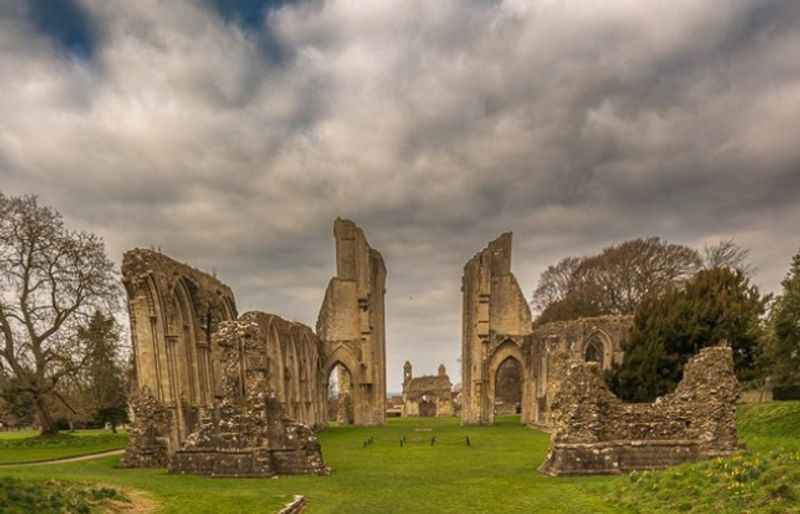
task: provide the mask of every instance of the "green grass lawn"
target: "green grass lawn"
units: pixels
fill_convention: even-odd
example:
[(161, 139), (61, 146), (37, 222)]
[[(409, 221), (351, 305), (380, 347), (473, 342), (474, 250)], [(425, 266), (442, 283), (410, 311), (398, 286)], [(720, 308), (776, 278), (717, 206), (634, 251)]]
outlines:
[(123, 432), (113, 433), (102, 430), (82, 430), (69, 433), (63, 432), (51, 437), (40, 437), (34, 432), (8, 432), (1, 434), (6, 437), (0, 437), (0, 464), (45, 460), (72, 457), (125, 447), (127, 443), (127, 434)]
[[(386, 514), (399, 513), (645, 513), (703, 512), (728, 513), (796, 513), (797, 501), (791, 498), (795, 486), (786, 483), (800, 475), (800, 453), (795, 463), (790, 450), (783, 450), (788, 457), (782, 460), (768, 456), (778, 447), (800, 449), (800, 403), (763, 405), (743, 408), (740, 415), (741, 437), (754, 451), (747, 463), (727, 460), (729, 469), (717, 461), (678, 467), (665, 472), (616, 477), (551, 478), (535, 472), (547, 452), (548, 435), (520, 426), (515, 418), (504, 418), (494, 427), (461, 427), (457, 418), (435, 419), (416, 418), (392, 419), (385, 428), (332, 427), (320, 434), (325, 460), (335, 469), (330, 477), (299, 476), (274, 479), (213, 479), (204, 477), (168, 475), (164, 470), (126, 470), (114, 468), (118, 457), (42, 467), (0, 469), (0, 474), (26, 479), (51, 479), (96, 482), (145, 491), (162, 506), (162, 513), (225, 513), (274, 512), (295, 494), (303, 494), (309, 499), (308, 513)], [(760, 504), (747, 511), (731, 491), (717, 486), (730, 484), (736, 469), (744, 470), (747, 484), (757, 484)], [(365, 449), (362, 442), (373, 436), (376, 442)], [(404, 434), (410, 443), (401, 448), (398, 441)], [(435, 435), (438, 443), (431, 447), (429, 440)], [(468, 435), (473, 446), (469, 447), (463, 442)], [(777, 474), (788, 477), (778, 481)]]
[(27, 438), (34, 437), (39, 433), (31, 430), (13, 430), (11, 431), (0, 431), (0, 441), (6, 440), (21, 439)]
[(696, 514), (800, 514), (800, 402), (775, 402), (764, 404), (746, 405), (739, 408), (737, 429), (741, 441), (747, 445), (748, 451), (742, 455), (677, 467), (660, 472), (633, 473), (621, 480), (611, 497), (633, 513), (666, 514), (681, 512)]

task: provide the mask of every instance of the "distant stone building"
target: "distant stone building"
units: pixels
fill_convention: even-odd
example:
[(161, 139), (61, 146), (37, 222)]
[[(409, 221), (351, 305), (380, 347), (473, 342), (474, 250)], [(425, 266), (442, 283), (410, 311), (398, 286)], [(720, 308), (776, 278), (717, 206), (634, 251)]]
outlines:
[(437, 417), (451, 416), (455, 414), (452, 390), (452, 386), (444, 365), (439, 366), (437, 375), (413, 377), (411, 362), (406, 361), (404, 366), (403, 399), (402, 417), (415, 416)]
[(626, 316), (608, 316), (534, 326), (527, 301), (511, 269), (512, 233), (504, 233), (466, 263), (462, 283), (463, 304), (461, 417), (464, 424), (493, 424), (495, 415), (520, 413), (522, 423), (549, 425), (550, 404), (560, 377), (550, 372), (552, 355), (560, 349), (582, 359), (597, 362), (604, 370), (622, 359), (622, 341), (630, 329), (633, 318)]
[(402, 394), (392, 394), (387, 398), (386, 407), (386, 417), (402, 417), (403, 407), (404, 403)]

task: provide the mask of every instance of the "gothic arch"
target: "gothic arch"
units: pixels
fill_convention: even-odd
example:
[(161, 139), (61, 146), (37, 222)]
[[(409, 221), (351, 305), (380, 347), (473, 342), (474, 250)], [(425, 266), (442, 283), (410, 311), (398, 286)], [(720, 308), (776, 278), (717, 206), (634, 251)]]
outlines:
[(614, 351), (612, 339), (608, 334), (601, 330), (596, 329), (587, 337), (583, 340), (579, 350), (580, 356), (582, 360), (593, 360), (600, 364), (601, 369), (606, 369), (610, 368), (613, 360)]
[(343, 346), (339, 346), (329, 355), (325, 356), (325, 363), (323, 375), (325, 383), (326, 389), (328, 385), (330, 373), (337, 364), (341, 364), (351, 373), (351, 377), (355, 382), (358, 369), (356, 366), (356, 360), (350, 351), (350, 350)]
[(496, 393), (496, 385), (497, 373), (501, 365), (509, 359), (514, 359), (519, 366), (520, 372), (521, 404), (522, 409), (521, 418), (523, 423), (529, 418), (529, 410), (528, 371), (522, 350), (519, 346), (509, 339), (496, 348), (487, 362), (488, 378), (486, 397), (487, 398), (486, 407), (488, 410), (487, 415), (490, 423), (494, 424), (494, 409)]

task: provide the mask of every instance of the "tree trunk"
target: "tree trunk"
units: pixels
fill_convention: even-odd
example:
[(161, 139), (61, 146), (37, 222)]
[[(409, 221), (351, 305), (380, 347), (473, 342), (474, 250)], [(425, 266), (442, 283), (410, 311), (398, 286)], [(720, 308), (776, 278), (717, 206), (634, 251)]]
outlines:
[(56, 435), (58, 431), (54, 421), (49, 411), (49, 409), (46, 403), (46, 399), (41, 395), (35, 393), (34, 398), (34, 404), (36, 409), (42, 436), (49, 436)]

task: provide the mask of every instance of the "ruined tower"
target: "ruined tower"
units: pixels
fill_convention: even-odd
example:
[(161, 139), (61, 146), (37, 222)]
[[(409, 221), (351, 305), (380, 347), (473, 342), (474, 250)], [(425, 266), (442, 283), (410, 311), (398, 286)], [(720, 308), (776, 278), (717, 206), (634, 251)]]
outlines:
[(351, 374), (353, 396), (353, 422), (357, 425), (378, 425), (384, 423), (386, 390), (384, 301), (386, 270), (381, 254), (369, 246), (363, 231), (353, 221), (337, 218), (334, 224), (336, 247), (337, 275), (330, 280), (317, 322), (317, 334), (322, 339), (325, 353), (326, 378), (337, 364), (344, 366)]
[(507, 359), (516, 359), (522, 372), (522, 421), (527, 422), (530, 416), (534, 381), (529, 379), (525, 351), (525, 343), (531, 332), (531, 314), (527, 301), (511, 271), (511, 257), (512, 233), (504, 233), (476, 255), (465, 265), (462, 286), (463, 309), (462, 314), (462, 424), (492, 424), (494, 420), (495, 388), (497, 371)]
[(412, 369), (412, 365), (410, 361), (406, 361), (403, 367), (404, 374), (403, 375), (403, 384), (404, 386), (408, 384), (411, 380), (413, 377)]

